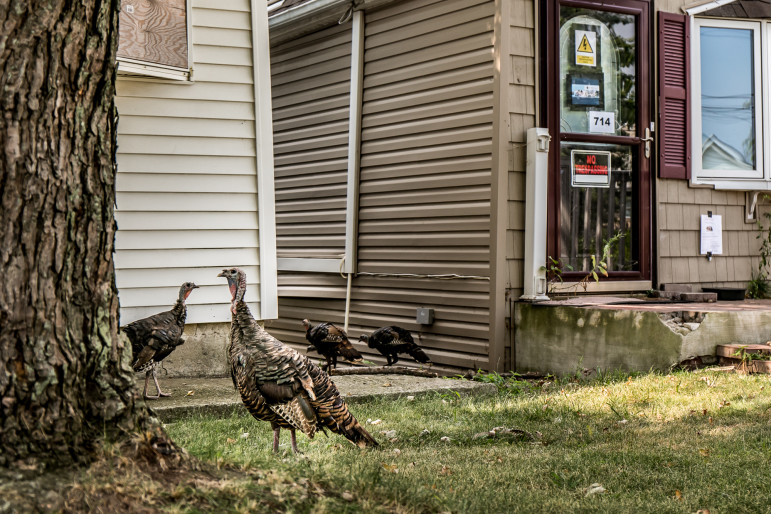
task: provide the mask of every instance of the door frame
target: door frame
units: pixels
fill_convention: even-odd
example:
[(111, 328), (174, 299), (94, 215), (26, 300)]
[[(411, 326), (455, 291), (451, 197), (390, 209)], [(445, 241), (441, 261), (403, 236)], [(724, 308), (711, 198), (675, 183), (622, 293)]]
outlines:
[[(613, 143), (637, 147), (638, 174), (635, 213), (639, 220), (637, 234), (639, 257), (639, 271), (613, 271), (603, 281), (651, 281), (653, 256), (652, 237), (652, 184), (653, 168), (656, 146), (652, 143), (649, 158), (644, 157), (642, 137), (646, 128), (650, 128), (654, 118), (652, 56), (651, 12), (652, 6), (650, 0), (612, 0), (606, 3), (588, 0), (542, 0), (544, 30), (541, 35), (543, 82), (544, 108), (541, 112), (541, 123), (548, 127), (553, 143), (549, 152), (547, 230), (547, 256), (559, 256), (559, 207), (561, 202), (560, 187), (560, 145), (563, 141), (593, 143)], [(638, 119), (635, 136), (603, 136), (576, 133), (564, 134), (560, 132), (560, 61), (559, 56), (560, 6), (575, 7), (637, 15), (636, 39), (637, 43), (636, 66), (637, 83), (636, 92)], [(585, 276), (586, 272), (563, 272), (562, 277), (567, 281), (579, 280)], [(651, 136), (657, 135), (654, 129)]]

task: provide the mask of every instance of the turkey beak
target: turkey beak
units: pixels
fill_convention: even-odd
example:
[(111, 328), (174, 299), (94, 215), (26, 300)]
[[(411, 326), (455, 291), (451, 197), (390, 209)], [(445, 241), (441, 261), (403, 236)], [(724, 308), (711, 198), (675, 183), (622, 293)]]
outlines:
[(193, 285), (192, 289), (200, 288), (201, 287), (197, 285)]
[(217, 277), (221, 277), (226, 278), (225, 271), (224, 269), (222, 272), (217, 275)]

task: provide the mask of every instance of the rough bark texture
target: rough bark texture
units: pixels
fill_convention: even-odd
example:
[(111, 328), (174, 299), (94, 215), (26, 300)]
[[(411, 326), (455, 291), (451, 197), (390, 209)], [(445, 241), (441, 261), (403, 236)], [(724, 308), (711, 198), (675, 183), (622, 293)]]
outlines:
[(59, 465), (81, 460), (99, 437), (114, 430), (134, 431), (147, 410), (134, 404), (130, 351), (118, 336), (118, 300), (113, 270), (116, 126), (117, 120), (114, 98), (119, 0), (51, 1), (0, 0), (0, 83), (2, 110), (0, 125), (0, 367), (0, 466), (49, 464)]

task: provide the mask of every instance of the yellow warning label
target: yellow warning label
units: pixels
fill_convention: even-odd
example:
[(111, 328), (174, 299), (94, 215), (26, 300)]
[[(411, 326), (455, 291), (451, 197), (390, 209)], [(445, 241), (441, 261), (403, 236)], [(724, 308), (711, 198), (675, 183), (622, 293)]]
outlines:
[(597, 33), (593, 31), (581, 30), (575, 30), (575, 63), (578, 65), (595, 67), (597, 64), (597, 54), (599, 42), (597, 39)]
[(579, 45), (578, 50), (579, 52), (592, 53), (595, 51), (592, 48), (586, 35), (584, 34)]

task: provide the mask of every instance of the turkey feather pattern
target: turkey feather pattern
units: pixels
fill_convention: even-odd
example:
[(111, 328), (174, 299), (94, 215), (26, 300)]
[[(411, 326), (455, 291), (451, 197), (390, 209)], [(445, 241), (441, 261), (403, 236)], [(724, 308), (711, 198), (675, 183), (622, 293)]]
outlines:
[(299, 430), (312, 439), (318, 430), (329, 430), (345, 437), (359, 447), (374, 447), (379, 444), (358, 422), (349, 411), (345, 402), (329, 376), (309, 359), (281, 342), (266, 331), (253, 317), (243, 298), (246, 286), (245, 273), (238, 268), (229, 268), (222, 271), (218, 276), (227, 278), (233, 294), (231, 311), (233, 312), (228, 353), (233, 383), (238, 391), (246, 408), (256, 419), (269, 422), (274, 432), (273, 450), (278, 451), (280, 428), (291, 430), (292, 450), (297, 453), (295, 430)]

